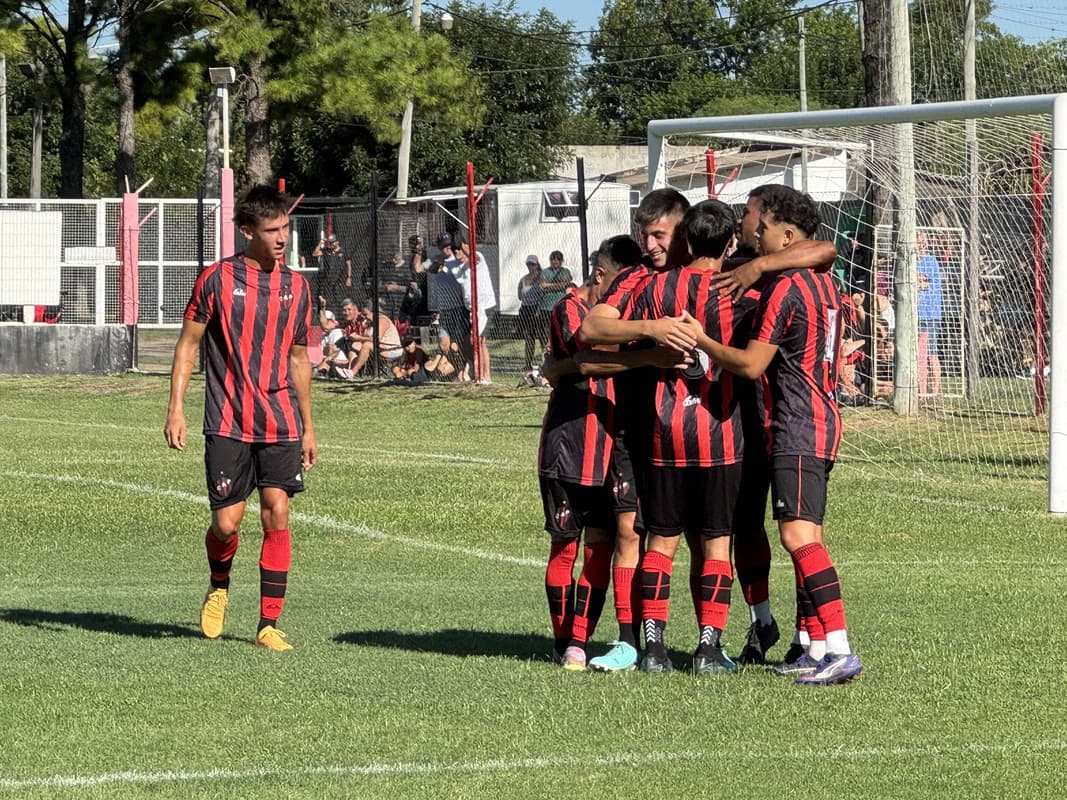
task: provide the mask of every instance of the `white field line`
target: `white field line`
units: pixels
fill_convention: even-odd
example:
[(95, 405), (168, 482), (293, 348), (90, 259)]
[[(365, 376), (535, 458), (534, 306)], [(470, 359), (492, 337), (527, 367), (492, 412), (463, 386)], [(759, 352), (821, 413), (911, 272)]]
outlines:
[[(362, 523), (352, 523), (330, 517), (290, 510), (290, 519), (334, 531), (355, 535), (363, 538), (433, 551), (450, 553), (479, 559), (523, 566), (544, 567), (544, 560), (519, 557), (480, 549), (441, 544), (414, 538), (390, 534), (372, 528)], [(208, 498), (179, 490), (158, 487), (146, 484), (136, 484), (110, 480), (67, 475), (32, 473), (17, 471), (0, 472), (1, 477), (35, 481), (49, 481), (79, 485), (89, 485), (137, 494), (170, 498), (203, 506), (208, 506)], [(254, 502), (249, 502), (249, 508), (258, 508)]]
[[(534, 471), (534, 463), (518, 463), (513, 461), (444, 453), (432, 453), (413, 451), (389, 451), (373, 448), (363, 448), (321, 442), (319, 450), (336, 450), (356, 454), (368, 454), (380, 459), (379, 463), (391, 464), (401, 459), (415, 461), (420, 460), (500, 468), (512, 471)], [(968, 511), (1041, 518), (1049, 516), (1045, 509), (1017, 508), (994, 505), (982, 505), (959, 499), (889, 491), (883, 489), (879, 495), (906, 503), (927, 504)], [(37, 423), (48, 426), (63, 425), (77, 427), (113, 429), (125, 432), (162, 433), (162, 428), (138, 428), (112, 423), (95, 423), (82, 421), (0, 415), (0, 422), (5, 421)]]
[[(429, 551), (448, 553), (488, 561), (531, 567), (544, 568), (544, 559), (515, 556), (487, 550), (449, 545), (383, 532), (361, 523), (353, 523), (327, 516), (290, 510), (291, 519), (324, 529), (357, 536), (376, 541), (386, 542)], [(939, 569), (949, 567), (985, 567), (990, 566), (1063, 568), (1067, 563), (1061, 560), (1047, 559), (937, 559), (866, 560), (838, 560), (835, 565), (842, 568), (920, 568)], [(209, 505), (206, 497), (178, 490), (148, 485), (62, 474), (31, 473), (22, 471), (0, 471), (0, 477), (34, 481), (43, 481), (94, 486), (150, 496), (165, 497), (202, 506)], [(792, 571), (793, 567), (784, 554), (776, 552), (772, 562), (772, 568)], [(248, 505), (253, 510), (259, 507), (251, 500)]]
[(0, 790), (17, 790), (46, 787), (79, 789), (104, 785), (252, 780), (266, 778), (288, 778), (314, 776), (367, 777), (507, 772), (571, 768), (628, 768), (667, 763), (694, 763), (725, 759), (759, 761), (765, 760), (806, 762), (811, 760), (868, 761), (923, 758), (936, 759), (945, 757), (1019, 754), (1027, 757), (1042, 753), (1056, 754), (1067, 750), (1067, 741), (1020, 741), (992, 744), (974, 743), (958, 747), (926, 746), (881, 748), (859, 748), (841, 747), (774, 750), (748, 748), (725, 752), (682, 751), (677, 753), (623, 753), (594, 757), (569, 756), (445, 763), (431, 762), (370, 763), (362, 765), (291, 768), (214, 769), (203, 771), (169, 770), (153, 771), (127, 771), (97, 775), (58, 775), (35, 778), (0, 778)]

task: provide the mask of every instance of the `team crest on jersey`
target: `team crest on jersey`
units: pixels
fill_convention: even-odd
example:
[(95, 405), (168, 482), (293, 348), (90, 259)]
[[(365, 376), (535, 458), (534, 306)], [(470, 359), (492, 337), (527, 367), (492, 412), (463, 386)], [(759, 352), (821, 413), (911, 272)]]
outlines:
[(279, 293), (279, 300), (281, 305), (284, 309), (288, 309), (292, 304), (294, 297), (291, 286), (283, 286)]
[(693, 362), (682, 370), (684, 377), (691, 379), (700, 379), (705, 377), (709, 373), (711, 365), (710, 358), (704, 351), (697, 348), (690, 353)]
[(215, 486), (216, 493), (224, 497), (230, 493), (233, 484), (232, 480), (223, 473), (220, 473)]
[(564, 530), (568, 528), (572, 517), (572, 513), (566, 500), (564, 500), (555, 513), (555, 521), (558, 528)]
[(616, 500), (623, 499), (630, 496), (631, 489), (631, 485), (629, 481), (624, 480), (616, 483), (613, 486), (613, 492)]

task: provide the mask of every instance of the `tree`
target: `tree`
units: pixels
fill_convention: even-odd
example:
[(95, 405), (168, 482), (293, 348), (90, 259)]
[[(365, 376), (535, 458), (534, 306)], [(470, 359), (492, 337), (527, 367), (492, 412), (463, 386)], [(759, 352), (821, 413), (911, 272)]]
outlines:
[[(401, 16), (370, 11), (370, 4), (316, 0), (291, 0), (284, 4), (266, 0), (234, 0), (217, 18), (204, 45), (204, 57), (237, 66), (243, 102), (247, 180), (260, 183), (272, 178), (270, 133), (272, 117), (304, 113), (310, 108), (324, 108), (344, 120), (364, 123), (375, 137), (388, 141), (399, 138), (399, 120), (408, 97), (414, 97), (427, 110), (461, 125), (463, 116), (450, 99), (475, 100), (461, 62), (452, 56), (445, 41), (438, 35), (419, 36)], [(361, 7), (365, 12), (359, 20), (347, 18)]]
[(586, 77), (585, 107), (603, 123), (613, 127), (621, 137), (645, 138), (648, 119), (794, 110), (798, 108), (798, 17), (802, 12), (808, 20), (808, 85), (817, 105), (855, 105), (861, 78), (855, 20), (849, 11), (820, 9), (798, 10), (794, 0), (731, 0), (717, 4), (694, 0), (618, 0), (607, 7), (590, 45), (592, 62)]
[(31, 48), (40, 53), (47, 52), (51, 57), (39, 60), (49, 74), (49, 81), (58, 93), (61, 103), (62, 131), (58, 142), (61, 170), (59, 197), (80, 199), (83, 189), (83, 168), (86, 106), (96, 78), (96, 69), (89, 56), (89, 46), (107, 25), (114, 8), (113, 0), (67, 0), (67, 25), (62, 25), (54, 14), (51, 3), (46, 0), (0, 0), (0, 11), (11, 21), (24, 23), (32, 33)]
[(492, 177), (499, 183), (546, 179), (564, 159), (569, 109), (577, 107), (577, 79), (578, 51), (572, 39), (572, 27), (544, 9), (536, 14), (520, 14), (511, 0), (490, 5), (453, 2), (448, 11), (454, 16), (454, 27), (447, 39), (452, 50), (469, 64), (469, 70), (481, 91), (484, 116), (455, 96), (446, 100), (473, 124), (465, 131), (420, 105), (413, 141), (412, 183), (424, 186), (455, 185), (464, 181), (466, 161), (474, 162), (481, 177)]

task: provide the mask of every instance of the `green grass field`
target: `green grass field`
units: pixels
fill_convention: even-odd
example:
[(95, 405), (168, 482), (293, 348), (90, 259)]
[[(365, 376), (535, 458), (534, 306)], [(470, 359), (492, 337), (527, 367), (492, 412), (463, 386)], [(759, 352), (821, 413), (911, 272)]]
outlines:
[[(208, 580), (202, 542), (207, 516), (199, 434), (182, 454), (166, 449), (161, 434), (168, 386), (165, 377), (132, 375), (114, 378), (0, 379), (0, 690), (0, 797), (156, 798), (595, 798), (676, 797), (1051, 798), (1064, 796), (1067, 779), (1067, 635), (1064, 624), (1067, 566), (1064, 523), (1045, 514), (1046, 490), (1038, 455), (1002, 460), (983, 474), (946, 462), (936, 450), (938, 419), (904, 425), (846, 411), (850, 445), (831, 479), (827, 540), (842, 575), (853, 643), (865, 661), (866, 674), (850, 686), (804, 690), (757, 667), (729, 677), (572, 674), (553, 667), (542, 580), (546, 546), (534, 467), (544, 394), (486, 387), (411, 389), (315, 384), (314, 395), (321, 459), (293, 506), (294, 559), (283, 625), (297, 649), (278, 655), (251, 646), (258, 613), (258, 519), (250, 513), (235, 567), (226, 636), (214, 642), (200, 638), (195, 618)], [(685, 665), (696, 635), (686, 583), (679, 580), (667, 639)], [(771, 601), (785, 628), (792, 618), (792, 569), (776, 544)], [(738, 590), (725, 643), (735, 654), (748, 623)], [(202, 384), (196, 379), (188, 401), (191, 428), (199, 430)], [(615, 634), (610, 604), (595, 639), (601, 644)]]

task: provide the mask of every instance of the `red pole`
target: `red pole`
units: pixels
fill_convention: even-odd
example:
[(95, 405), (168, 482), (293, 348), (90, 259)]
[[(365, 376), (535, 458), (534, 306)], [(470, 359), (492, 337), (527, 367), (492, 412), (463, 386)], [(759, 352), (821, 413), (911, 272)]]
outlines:
[(473, 353), (473, 363), (474, 379), (479, 382), (482, 378), (482, 368), (480, 354), (481, 337), (478, 328), (478, 281), (476, 235), (476, 214), (477, 200), (474, 189), (474, 166), (472, 162), (467, 162), (467, 206), (469, 241), (471, 312), (471, 341)]
[(1044, 371), (1047, 361), (1047, 355), (1045, 341), (1045, 310), (1044, 218), (1043, 218), (1045, 187), (1042, 174), (1042, 162), (1043, 140), (1041, 134), (1033, 134), (1031, 144), (1032, 211), (1034, 283), (1035, 311), (1034, 334), (1034, 369), (1035, 410), (1038, 415), (1045, 413), (1047, 405), (1047, 398)]
[(718, 193), (715, 186), (716, 172), (716, 162), (715, 151), (711, 148), (707, 148), (705, 153), (706, 163), (706, 174), (708, 199), (717, 199)]

